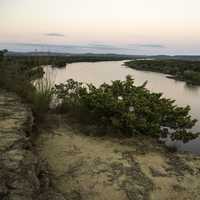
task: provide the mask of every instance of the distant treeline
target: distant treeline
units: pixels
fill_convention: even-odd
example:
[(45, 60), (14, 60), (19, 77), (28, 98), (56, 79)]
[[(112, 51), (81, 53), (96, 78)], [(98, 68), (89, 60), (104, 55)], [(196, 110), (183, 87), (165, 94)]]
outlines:
[(177, 60), (136, 60), (134, 61), (126, 62), (126, 66), (139, 70), (143, 70), (150, 71), (159, 72), (171, 75), (172, 76), (167, 76), (170, 78), (174, 78), (174, 79), (186, 81), (187, 83), (196, 85), (200, 85), (200, 61), (195, 61)]
[(90, 62), (109, 61), (118, 61), (122, 60), (131, 59), (131, 57), (130, 56), (126, 56), (106, 55), (89, 55), (91, 54), (85, 55), (66, 55), (68, 56), (60, 55), (55, 56), (49, 55), (51, 56), (45, 55), (28, 55), (30, 56), (24, 55), (9, 55), (9, 53), (6, 57), (7, 60), (13, 60), (24, 65), (33, 66), (47, 65), (51, 65), (54, 67), (65, 67), (67, 63), (82, 62)]

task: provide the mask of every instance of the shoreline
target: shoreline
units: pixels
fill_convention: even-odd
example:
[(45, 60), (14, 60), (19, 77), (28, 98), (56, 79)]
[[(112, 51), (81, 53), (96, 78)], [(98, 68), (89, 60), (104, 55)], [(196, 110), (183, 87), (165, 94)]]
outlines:
[[(166, 78), (169, 78), (175, 80), (184, 82), (189, 85), (196, 86), (200, 86), (200, 83), (198, 82), (193, 81), (188, 79), (186, 79), (183, 77), (167, 73), (160, 71), (155, 69), (155, 70), (151, 68), (151, 69), (144, 68), (141, 66), (135, 66), (130, 63), (135, 61), (133, 60), (134, 61), (126, 62), (125, 61), (124, 65), (131, 69), (133, 69), (141, 71), (148, 71), (146, 72), (150, 71), (148, 72), (160, 73), (166, 75)], [(156, 62), (158, 60), (152, 60)], [(134, 64), (137, 65), (137, 64), (138, 63)]]

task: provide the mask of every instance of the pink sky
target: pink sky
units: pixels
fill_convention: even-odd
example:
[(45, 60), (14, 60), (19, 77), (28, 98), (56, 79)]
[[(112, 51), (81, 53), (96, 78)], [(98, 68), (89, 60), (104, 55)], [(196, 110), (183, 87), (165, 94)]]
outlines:
[(172, 50), (200, 53), (200, 11), (199, 13), (200, 4), (200, 0), (0, 0), (0, 16), (1, 20), (0, 25), (1, 29), (0, 34), (0, 43), (14, 42), (21, 43), (66, 44), (81, 44), (96, 43), (126, 46), (131, 44), (150, 45), (160, 45)]

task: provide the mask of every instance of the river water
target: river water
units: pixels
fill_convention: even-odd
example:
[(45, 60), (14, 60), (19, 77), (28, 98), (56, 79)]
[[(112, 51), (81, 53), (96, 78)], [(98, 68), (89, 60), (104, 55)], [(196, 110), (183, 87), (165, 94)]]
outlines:
[[(72, 78), (75, 80), (87, 83), (92, 83), (98, 86), (104, 82), (109, 83), (113, 80), (124, 80), (127, 75), (131, 75), (134, 79), (136, 85), (142, 85), (147, 79), (148, 83), (146, 87), (150, 90), (154, 92), (161, 92), (165, 97), (175, 99), (177, 104), (181, 106), (190, 105), (191, 107), (191, 113), (192, 117), (198, 119), (199, 121), (193, 129), (194, 132), (200, 131), (200, 86), (192, 86), (188, 85), (184, 82), (178, 81), (172, 79), (166, 78), (166, 75), (164, 74), (152, 72), (142, 71), (131, 69), (123, 65), (124, 61), (105, 61), (107, 62), (85, 63), (77, 63), (69, 64), (64, 68), (57, 68), (45, 67), (45, 71), (51, 74), (55, 83), (64, 83), (67, 79)], [(200, 154), (200, 137), (185, 144), (180, 141), (167, 141), (166, 144), (172, 146), (176, 147), (180, 151), (188, 151), (196, 154)]]

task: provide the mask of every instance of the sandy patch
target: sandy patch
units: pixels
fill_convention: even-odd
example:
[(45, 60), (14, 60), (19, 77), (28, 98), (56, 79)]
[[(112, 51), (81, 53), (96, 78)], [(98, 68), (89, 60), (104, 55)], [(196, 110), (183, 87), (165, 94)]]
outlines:
[(38, 150), (42, 159), (46, 160), (49, 164), (52, 177), (52, 182), (56, 189), (63, 193), (66, 199), (100, 200), (171, 200), (200, 200), (200, 159), (193, 160), (193, 159), (188, 160), (180, 157), (174, 157), (160, 151), (155, 147), (155, 151), (150, 150), (146, 147), (141, 145), (140, 142), (123, 144), (115, 139), (110, 139), (103, 137), (96, 137), (86, 136), (66, 125), (47, 131), (43, 130), (37, 141)]

